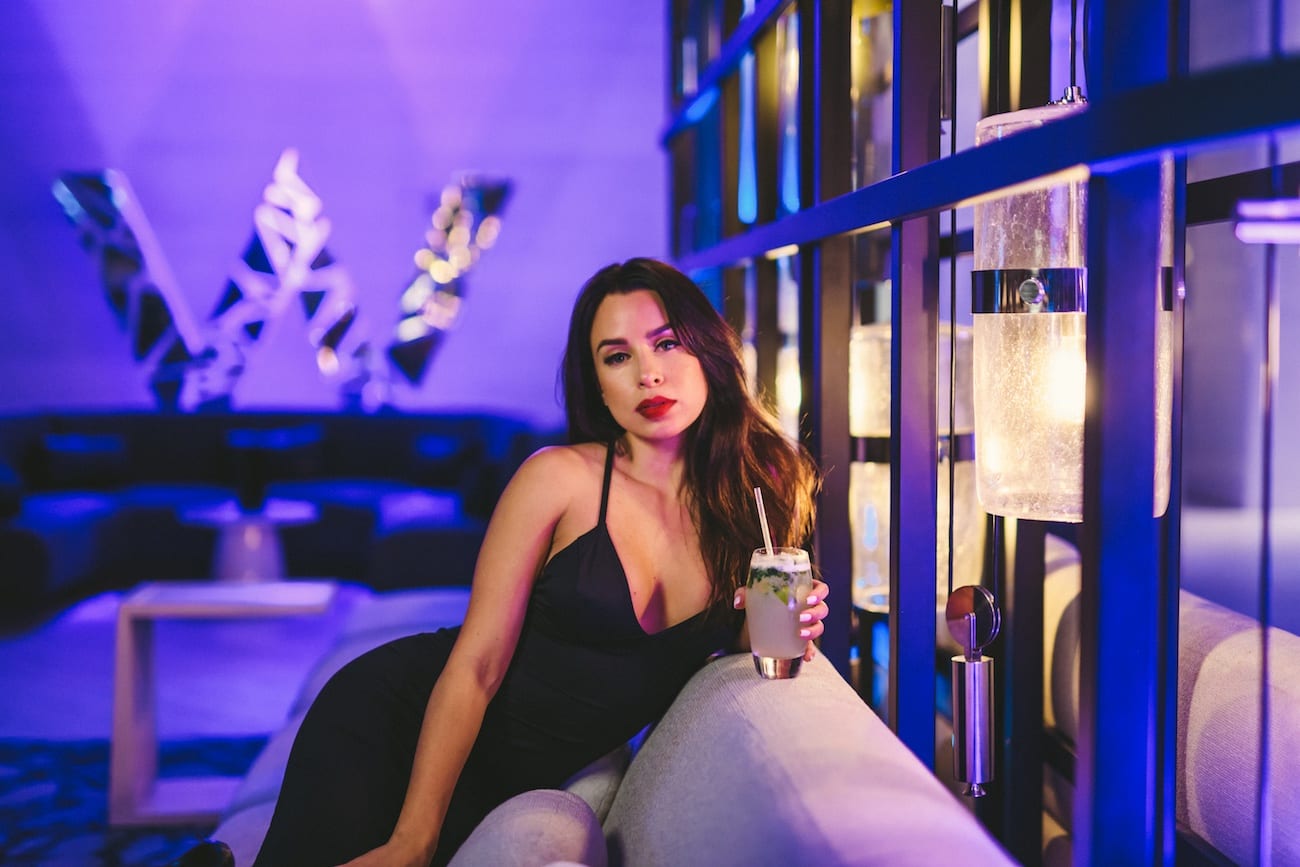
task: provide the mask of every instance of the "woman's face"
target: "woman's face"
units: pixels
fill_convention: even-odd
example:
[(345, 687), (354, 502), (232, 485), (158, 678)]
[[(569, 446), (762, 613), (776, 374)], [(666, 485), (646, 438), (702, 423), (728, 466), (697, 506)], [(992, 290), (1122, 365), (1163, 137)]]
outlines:
[(630, 434), (646, 439), (660, 440), (678, 437), (699, 418), (708, 395), (708, 386), (699, 360), (680, 343), (670, 324), (659, 295), (649, 290), (636, 290), (626, 293), (608, 295), (598, 306), (592, 325), (591, 344), (598, 382), (605, 403), (616, 422)]

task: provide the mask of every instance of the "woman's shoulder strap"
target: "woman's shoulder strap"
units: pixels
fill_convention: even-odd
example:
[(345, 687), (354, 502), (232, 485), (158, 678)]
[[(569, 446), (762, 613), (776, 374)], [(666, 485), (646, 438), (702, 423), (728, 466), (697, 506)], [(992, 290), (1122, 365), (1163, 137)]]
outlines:
[(607, 447), (607, 451), (602, 484), (601, 498), (598, 521), (598, 526), (603, 525), (605, 522), (615, 456), (615, 448), (614, 443), (610, 442)]

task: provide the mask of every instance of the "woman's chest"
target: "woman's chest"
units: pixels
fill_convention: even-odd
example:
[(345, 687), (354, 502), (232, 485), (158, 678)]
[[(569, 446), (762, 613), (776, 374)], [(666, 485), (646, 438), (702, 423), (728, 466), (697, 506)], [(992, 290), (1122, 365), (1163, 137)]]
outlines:
[(616, 510), (612, 501), (606, 527), (624, 574), (632, 607), (638, 621), (646, 632), (657, 632), (689, 618), (704, 608), (710, 596), (710, 579), (700, 549), (698, 536), (688, 513), (665, 513), (637, 504), (628, 504), (627, 508)]

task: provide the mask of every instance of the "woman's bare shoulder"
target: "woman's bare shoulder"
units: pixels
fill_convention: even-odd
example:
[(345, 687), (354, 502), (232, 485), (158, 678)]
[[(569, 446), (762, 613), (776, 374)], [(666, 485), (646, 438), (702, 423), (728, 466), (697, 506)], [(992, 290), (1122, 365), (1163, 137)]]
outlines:
[(575, 487), (585, 487), (587, 478), (602, 471), (606, 447), (596, 443), (579, 443), (581, 444), (547, 446), (535, 452), (524, 461), (516, 475), (516, 481), (529, 487), (540, 485), (557, 490), (569, 490)]

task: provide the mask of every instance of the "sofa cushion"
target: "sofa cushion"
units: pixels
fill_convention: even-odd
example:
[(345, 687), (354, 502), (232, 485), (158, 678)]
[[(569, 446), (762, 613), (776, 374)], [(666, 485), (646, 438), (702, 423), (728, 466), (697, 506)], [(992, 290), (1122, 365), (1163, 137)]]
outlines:
[(127, 479), (128, 471), (125, 442), (121, 436), (105, 433), (48, 433), (42, 439), (39, 462), (41, 469), (40, 486), (48, 489), (61, 490), (103, 490), (115, 488)]
[(472, 581), (478, 555), (486, 531), (486, 524), (475, 519), (467, 518), (439, 525), (408, 524), (405, 528), (379, 534), (375, 542), (366, 583), (378, 590), (406, 589), (419, 587), (468, 585)]
[(587, 766), (565, 782), (563, 789), (582, 798), (591, 808), (601, 823), (605, 821), (632, 757), (631, 745), (624, 744)]
[(25, 496), (20, 514), (13, 519), (13, 527), (31, 531), (42, 541), (48, 556), (48, 571), (46, 591), (60, 591), (74, 586), (90, 577), (94, 563), (93, 557), (94, 541), (99, 525), (114, 513), (115, 502), (110, 495), (90, 492), (45, 492)]
[(605, 823), (611, 864), (632, 866), (697, 864), (705, 851), (710, 865), (797, 864), (840, 865), (930, 865), (951, 861), (956, 852), (964, 862), (986, 865), (1013, 863), (971, 815), (888, 729), (825, 659), (818, 656), (792, 681), (759, 680), (748, 655), (732, 655), (709, 664), (692, 678), (632, 761)]
[(1080, 657), (1080, 599), (1081, 563), (1078, 548), (1050, 533), (1045, 540), (1044, 618), (1045, 628), (1044, 653), (1044, 726), (1058, 728), (1072, 743), (1077, 740)]
[(21, 481), (17, 473), (4, 463), (0, 463), (0, 522), (4, 522), (18, 514), (21, 509), (23, 490)]
[(515, 796), (488, 814), (451, 859), (448, 867), (542, 867), (559, 863), (584, 865), (588, 867), (605, 867), (607, 861), (604, 840), (599, 822), (587, 803), (572, 793), (556, 790), (533, 790)]
[[(1236, 863), (1255, 863), (1255, 829), (1259, 827), (1256, 797), (1258, 785), (1260, 710), (1261, 633), (1257, 622), (1184, 592), (1180, 599), (1178, 738), (1179, 768), (1175, 818)], [(1300, 671), (1300, 637), (1273, 627), (1269, 631), (1270, 681), (1270, 788), (1272, 804), (1272, 864), (1300, 864), (1300, 789), (1293, 782), (1300, 765), (1300, 686), (1295, 675)]]
[(463, 621), (468, 604), (470, 591), (468, 587), (440, 587), (420, 590), (410, 590), (375, 594), (368, 603), (353, 612), (343, 627), (342, 635), (351, 637), (367, 633), (381, 632), (397, 637), (459, 624)]

